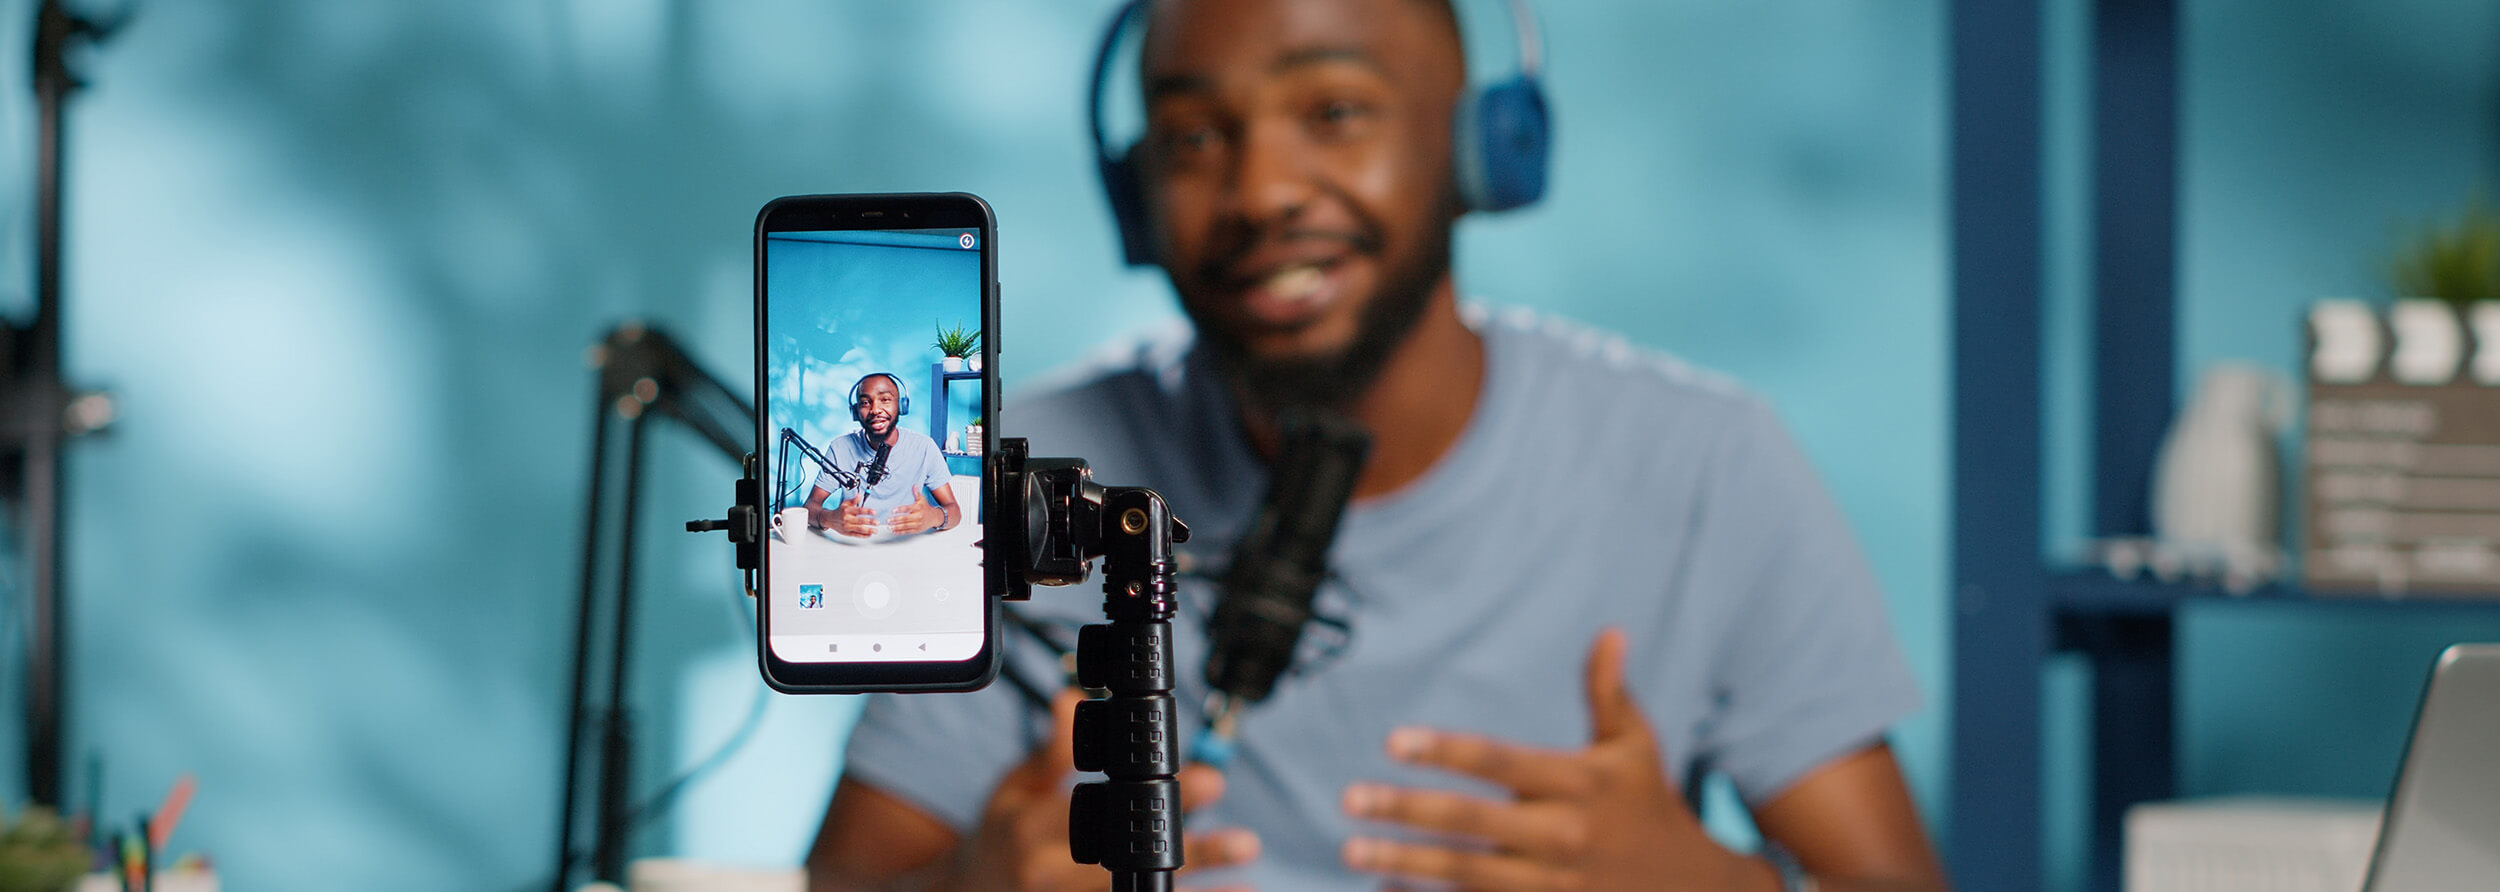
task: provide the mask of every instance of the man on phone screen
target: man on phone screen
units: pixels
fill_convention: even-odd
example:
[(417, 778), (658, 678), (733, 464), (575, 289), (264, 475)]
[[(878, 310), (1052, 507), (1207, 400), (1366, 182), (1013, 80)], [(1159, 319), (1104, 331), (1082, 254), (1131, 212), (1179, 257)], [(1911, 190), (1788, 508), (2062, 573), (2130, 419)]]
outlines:
[[(1034, 454), (1084, 456), (1102, 481), (1156, 487), (1219, 559), (1260, 502), (1281, 409), (1326, 408), (1364, 423), (1376, 439), (1333, 548), (1318, 605), (1345, 628), (1343, 647), (1299, 662), (1269, 699), (1247, 710), (1229, 769), (1190, 768), (1182, 777), (1191, 888), (1348, 889), (1935, 890), (1945, 883), (1884, 734), (1919, 703), (1871, 574), (1842, 517), (1768, 405), (1729, 382), (1605, 336), (1519, 312), (1461, 306), (1451, 272), (1452, 225), (1464, 211), (1452, 131), (1467, 74), (1453, 0), (1154, 0), (1143, 11), (1140, 67), (1147, 129), (1132, 158), (1155, 258), (1168, 275), (1194, 330), (1150, 339), (1076, 383), (1009, 404), (1001, 430), (1030, 439)], [(1003, 683), (976, 694), (871, 698), (809, 863), (815, 888), (1103, 889), (1105, 873), (1068, 860), (1069, 694), (1036, 732), (1028, 699)], [(1705, 834), (1686, 793), (1705, 771), (1729, 777), (1772, 849), (1734, 852)], [(1209, 580), (1187, 579), (1174, 635), (1184, 734), (1200, 722)], [(1077, 586), (1037, 593), (1026, 615), (1053, 625), (1099, 617), (1099, 590)], [(1048, 655), (1028, 645), (1006, 655), (1023, 678), (1052, 679)]]
[[(951, 487), (952, 477), (939, 448), (930, 436), (900, 425), (903, 402), (898, 380), (891, 373), (875, 372), (861, 378), (849, 392), (854, 396), (850, 410), (859, 427), (833, 440), (826, 456), (839, 468), (851, 470), (858, 484), (847, 489), (830, 470), (821, 470), (806, 501), (811, 526), (856, 538), (869, 538), (884, 532), (899, 535), (948, 530), (961, 521), (961, 511)], [(833, 509), (824, 504), (837, 493), (844, 494)]]

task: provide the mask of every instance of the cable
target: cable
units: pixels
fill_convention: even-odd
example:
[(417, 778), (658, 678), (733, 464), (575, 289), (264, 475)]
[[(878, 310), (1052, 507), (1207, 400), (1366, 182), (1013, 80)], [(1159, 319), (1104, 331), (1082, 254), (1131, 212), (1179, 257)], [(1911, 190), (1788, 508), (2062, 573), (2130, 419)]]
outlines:
[[(758, 681), (756, 694), (738, 728), (702, 760), (674, 777), (653, 793), (629, 808), (624, 816), (628, 833), (660, 817), (688, 787), (719, 768), (750, 742), (760, 725), (771, 699), (771, 690)], [(759, 634), (752, 609), (740, 609), (739, 601), (732, 601), (733, 608), (750, 639)], [(589, 855), (579, 847), (569, 847), (562, 870), (569, 872)], [(549, 883), (542, 877), (514, 886), (516, 892), (544, 887)], [(740, 577), (736, 588), (740, 601), (745, 600), (744, 578)]]
[[(771, 691), (759, 681), (756, 687), (756, 694), (738, 728), (706, 757), (671, 780), (642, 802), (627, 809), (625, 823), (629, 830), (638, 827), (666, 810), (686, 787), (724, 764), (749, 741), (760, 724), (771, 698)], [(751, 639), (759, 634), (751, 609), (735, 610)], [(744, 590), (742, 578), (738, 589), (742, 598)]]

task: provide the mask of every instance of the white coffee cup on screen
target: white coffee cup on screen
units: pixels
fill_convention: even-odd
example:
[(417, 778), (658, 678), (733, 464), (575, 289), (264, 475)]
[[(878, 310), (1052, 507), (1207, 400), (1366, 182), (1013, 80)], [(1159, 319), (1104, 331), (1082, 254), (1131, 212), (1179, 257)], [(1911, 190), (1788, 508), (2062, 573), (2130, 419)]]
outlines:
[(808, 509), (802, 506), (783, 508), (776, 516), (774, 524), (783, 541), (796, 543), (808, 530)]

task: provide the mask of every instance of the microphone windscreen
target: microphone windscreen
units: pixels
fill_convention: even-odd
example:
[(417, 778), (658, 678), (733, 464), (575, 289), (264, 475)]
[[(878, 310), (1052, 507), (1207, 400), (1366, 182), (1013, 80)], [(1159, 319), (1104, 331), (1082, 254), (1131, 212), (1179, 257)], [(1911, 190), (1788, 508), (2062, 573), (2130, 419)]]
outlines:
[(1215, 690), (1245, 702), (1263, 701), (1290, 665), (1319, 587), (1327, 575), (1326, 557), (1368, 454), (1371, 438), (1367, 431), (1349, 419), (1327, 413), (1293, 412), (1280, 417), (1281, 448), (1264, 501), (1237, 545), (1223, 583), (1223, 594), (1209, 625), (1210, 650), (1205, 675)]

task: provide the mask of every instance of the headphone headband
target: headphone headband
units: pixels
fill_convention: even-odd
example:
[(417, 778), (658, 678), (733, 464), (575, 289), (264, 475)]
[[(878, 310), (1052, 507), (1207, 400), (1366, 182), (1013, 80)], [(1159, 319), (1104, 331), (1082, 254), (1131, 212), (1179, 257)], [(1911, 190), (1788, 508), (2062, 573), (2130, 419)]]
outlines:
[(1513, 27), (1519, 40), (1518, 57), (1521, 77), (1533, 79), (1541, 76), (1543, 43), (1537, 20), (1525, 0), (1508, 0), (1507, 5)]
[[(1110, 78), (1110, 69), (1122, 36), (1128, 31), (1132, 22), (1144, 13), (1144, 0), (1125, 0), (1115, 15), (1097, 51), (1090, 81), (1089, 100), (1089, 125), (1098, 156), (1109, 158), (1110, 141), (1104, 119), (1104, 93)], [(1127, 156), (1124, 151), (1119, 160), (1125, 161)]]
[(911, 401), (910, 396), (902, 380), (894, 373), (883, 371), (875, 371), (862, 376), (850, 389), (847, 408), (851, 411), (854, 420), (860, 420), (862, 399), (861, 389), (868, 380), (880, 377), (887, 378), (897, 393), (897, 418), (910, 415)]

